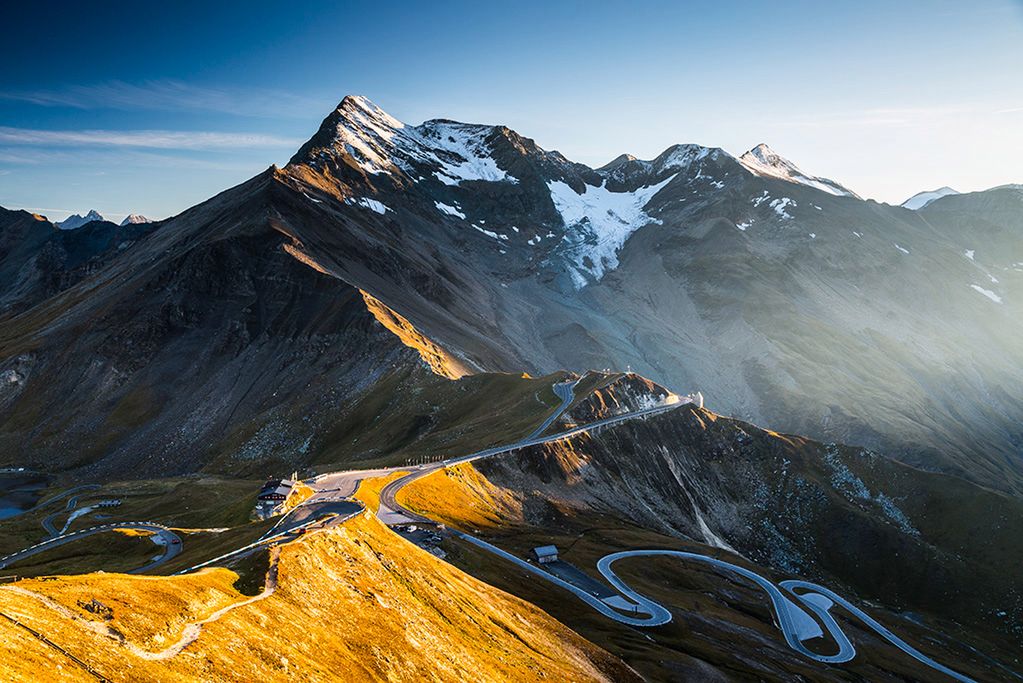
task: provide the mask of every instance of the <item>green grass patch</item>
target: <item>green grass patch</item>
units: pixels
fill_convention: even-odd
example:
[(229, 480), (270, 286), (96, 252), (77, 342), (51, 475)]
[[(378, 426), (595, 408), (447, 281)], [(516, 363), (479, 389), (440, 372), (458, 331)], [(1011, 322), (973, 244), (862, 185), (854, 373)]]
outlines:
[(101, 571), (110, 573), (125, 572), (144, 566), (153, 558), (163, 553), (163, 548), (154, 544), (148, 536), (130, 536), (114, 531), (108, 531), (79, 539), (26, 558), (11, 565), (4, 570), (4, 574), (12, 574), (22, 577), (33, 577), (46, 575), (79, 574)]
[(469, 376), (453, 381), (416, 371), (394, 373), (380, 382), (342, 413), (320, 438), (312, 464), (320, 471), (341, 467), (371, 467), (404, 463), (407, 458), (458, 456), (521, 438), (543, 421), (560, 402), (551, 386), (565, 377), (563, 372), (534, 379), (512, 374), (489, 373)]

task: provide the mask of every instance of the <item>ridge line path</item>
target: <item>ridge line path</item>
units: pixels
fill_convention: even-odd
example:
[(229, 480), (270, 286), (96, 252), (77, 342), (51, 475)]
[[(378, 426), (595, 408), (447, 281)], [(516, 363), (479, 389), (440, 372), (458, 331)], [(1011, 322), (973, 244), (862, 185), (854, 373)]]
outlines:
[[(127, 641), (123, 636), (109, 629), (105, 624), (87, 619), (48, 597), (16, 585), (2, 586), (0, 590), (11, 591), (36, 600), (65, 617), (100, 635), (114, 640), (140, 658), (148, 660), (163, 660), (177, 655), (199, 638), (205, 625), (214, 622), (234, 610), (266, 599), (275, 593), (277, 586), (280, 545), (270, 545), (270, 562), (265, 578), (263, 590), (255, 596), (224, 606), (203, 619), (185, 625), (177, 642), (161, 651), (152, 652)], [(269, 545), (273, 541), (296, 533), (295, 527), (267, 539), (263, 539), (193, 567), (177, 572), (171, 576), (187, 573), (260, 546)], [(323, 528), (332, 528), (363, 512), (361, 507), (357, 512), (330, 520)], [(302, 528), (307, 528), (321, 521), (321, 517), (305, 522)], [(143, 523), (125, 523), (136, 528)]]
[(277, 575), (280, 547), (275, 547), (270, 550), (271, 556), (263, 590), (255, 596), (224, 606), (201, 620), (184, 625), (179, 640), (161, 651), (152, 652), (130, 642), (103, 623), (87, 619), (47, 596), (16, 586), (7, 586), (0, 589), (9, 591), (32, 598), (65, 617), (84, 626), (88, 630), (113, 640), (139, 658), (147, 660), (163, 660), (175, 656), (199, 638), (204, 625), (214, 622), (234, 610), (264, 600), (275, 593), (277, 585)]
[(524, 439), (513, 443), (485, 449), (468, 455), (446, 459), (438, 462), (419, 466), (407, 475), (388, 483), (381, 492), (378, 516), (385, 524), (392, 525), (419, 522), (436, 524), (436, 521), (410, 511), (399, 504), (394, 497), (400, 489), (412, 482), (444, 468), (507, 453), (526, 447), (559, 441), (580, 434), (594, 431), (626, 421), (641, 419), (673, 410), (694, 402), (690, 397), (673, 396), (675, 401), (606, 418), (548, 436), (541, 435), (568, 407), (574, 399), (575, 380), (553, 385), (555, 393), (562, 398), (562, 402), (552, 415)]

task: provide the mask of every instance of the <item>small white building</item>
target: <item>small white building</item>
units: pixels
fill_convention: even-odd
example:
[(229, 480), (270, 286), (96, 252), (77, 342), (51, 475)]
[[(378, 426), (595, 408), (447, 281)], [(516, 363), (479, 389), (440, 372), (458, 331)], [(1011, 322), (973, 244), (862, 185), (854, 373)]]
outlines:
[(539, 564), (545, 564), (554, 562), (558, 560), (558, 551), (555, 545), (535, 547), (532, 552), (536, 560)]

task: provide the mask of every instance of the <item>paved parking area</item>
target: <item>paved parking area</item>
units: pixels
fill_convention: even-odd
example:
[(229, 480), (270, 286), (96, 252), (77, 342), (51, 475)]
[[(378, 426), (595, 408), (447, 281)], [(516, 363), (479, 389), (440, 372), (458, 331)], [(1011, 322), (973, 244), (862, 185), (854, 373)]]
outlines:
[(560, 560), (539, 566), (556, 576), (601, 599), (609, 598), (618, 594), (605, 584), (595, 579), (570, 563)]

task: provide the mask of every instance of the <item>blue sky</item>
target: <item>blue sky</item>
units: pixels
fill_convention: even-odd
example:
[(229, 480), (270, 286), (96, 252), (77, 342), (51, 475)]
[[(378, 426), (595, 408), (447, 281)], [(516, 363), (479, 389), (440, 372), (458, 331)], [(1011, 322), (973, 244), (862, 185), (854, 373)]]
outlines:
[(117, 220), (130, 211), (165, 218), (290, 157), (346, 93), (361, 93), (398, 118), (413, 124), (435, 117), (506, 125), (577, 161), (599, 166), (624, 151), (648, 159), (677, 141), (719, 146), (736, 155), (763, 141), (811, 173), (835, 178), (865, 196), (897, 203), (916, 191), (948, 185), (965, 192), (1023, 180), (1023, 3), (1009, 0), (865, 2), (637, 2), (627, 9), (612, 2), (422, 3), (261, 2), (231, 3), (65, 3), (63, 7), (5, 9), (5, 53), (0, 71), (0, 206), (38, 210), (55, 220), (93, 207)]

